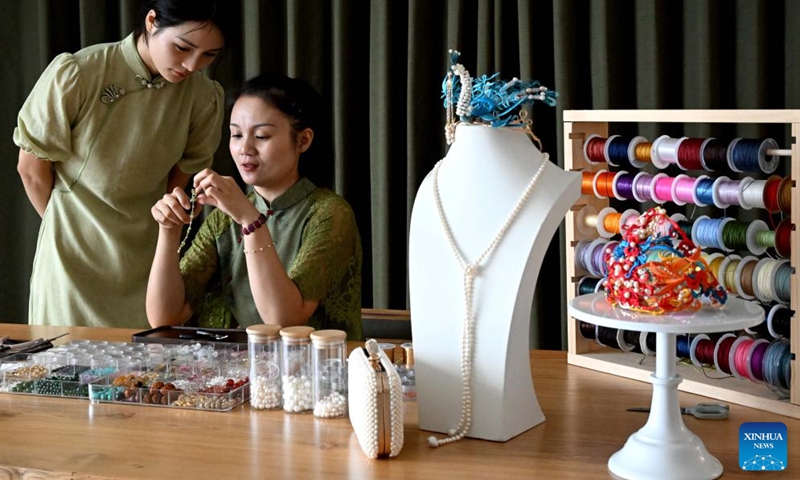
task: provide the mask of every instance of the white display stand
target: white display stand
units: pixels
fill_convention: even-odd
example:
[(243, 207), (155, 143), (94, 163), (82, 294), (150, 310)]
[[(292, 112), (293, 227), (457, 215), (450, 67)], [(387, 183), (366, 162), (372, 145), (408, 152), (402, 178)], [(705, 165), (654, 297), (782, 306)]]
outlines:
[(738, 330), (754, 326), (763, 321), (763, 309), (756, 304), (731, 296), (723, 308), (706, 307), (696, 312), (678, 312), (666, 315), (656, 315), (634, 312), (614, 307), (607, 302), (604, 292), (575, 297), (568, 303), (568, 311), (571, 316), (586, 322), (606, 327), (625, 330), (656, 333), (656, 371), (651, 377), (653, 392), (650, 414), (645, 426), (629, 437), (624, 447), (613, 455), (608, 462), (609, 471), (625, 479), (650, 480), (681, 480), (689, 478), (700, 480), (710, 480), (718, 477), (724, 472), (721, 463), (707, 451), (701, 439), (686, 428), (681, 415), (677, 388), (682, 379), (675, 371), (676, 356), (676, 338), (678, 334), (706, 333)]
[[(466, 436), (503, 442), (544, 421), (533, 387), (530, 370), (529, 347), (530, 316), (534, 290), (544, 255), (553, 236), (567, 212), (580, 195), (581, 175), (576, 172), (566, 172), (551, 163), (546, 165), (530, 196), (493, 252), (481, 263), (474, 287), (475, 343), (471, 381), (473, 422)], [(415, 355), (419, 427), (424, 430), (445, 432), (457, 426), (462, 404), (461, 343), (465, 311), (463, 272), (447, 240), (434, 200), (432, 178), (430, 173), (421, 184), (412, 209), (409, 239), (409, 272), (410, 306)], [(494, 239), (529, 183), (546, 158), (522, 130), (461, 124), (457, 128), (455, 140), (439, 169), (438, 184), (443, 210), (462, 255), (470, 263), (477, 259)], [(543, 281), (558, 281), (559, 272), (552, 272)]]

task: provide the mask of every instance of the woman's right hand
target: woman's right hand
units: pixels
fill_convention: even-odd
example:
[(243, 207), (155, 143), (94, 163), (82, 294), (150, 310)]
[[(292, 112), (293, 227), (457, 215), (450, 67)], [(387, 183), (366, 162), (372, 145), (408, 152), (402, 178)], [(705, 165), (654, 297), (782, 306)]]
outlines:
[(190, 219), (189, 212), (191, 205), (189, 198), (183, 189), (176, 187), (172, 192), (164, 195), (151, 209), (152, 216), (159, 224), (161, 228), (169, 230), (176, 229), (180, 230), (184, 225), (189, 223)]

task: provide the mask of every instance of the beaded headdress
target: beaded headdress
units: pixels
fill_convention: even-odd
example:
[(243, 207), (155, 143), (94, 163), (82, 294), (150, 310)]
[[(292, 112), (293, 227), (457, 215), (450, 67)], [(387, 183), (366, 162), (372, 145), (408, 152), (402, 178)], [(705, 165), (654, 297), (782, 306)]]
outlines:
[(697, 310), (704, 304), (719, 306), (727, 301), (727, 293), (718, 283), (716, 278), (701, 255), (701, 251), (675, 222), (667, 216), (664, 209), (656, 207), (646, 211), (628, 228), (623, 239), (607, 257), (608, 273), (606, 288), (608, 302), (626, 309), (657, 314), (683, 310)]
[[(525, 118), (525, 111), (520, 108), (539, 100), (550, 106), (555, 106), (558, 94), (534, 80), (524, 81), (515, 77), (508, 81), (501, 80), (498, 73), (473, 79), (465, 67), (457, 61), (461, 53), (453, 49), (449, 50), (451, 66), (442, 84), (442, 96), (447, 114), (445, 130), (448, 145), (453, 143), (455, 136), (455, 128), (458, 122), (490, 125), (492, 127), (510, 127), (523, 128), (535, 138), (530, 131), (530, 120)], [(459, 82), (455, 82), (455, 77), (459, 77)]]

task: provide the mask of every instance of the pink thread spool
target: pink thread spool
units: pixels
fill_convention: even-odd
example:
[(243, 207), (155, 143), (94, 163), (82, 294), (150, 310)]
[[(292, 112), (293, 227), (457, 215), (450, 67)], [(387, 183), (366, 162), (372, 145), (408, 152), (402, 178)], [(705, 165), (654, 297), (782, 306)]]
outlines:
[(671, 196), (674, 203), (678, 205), (684, 205), (690, 202), (694, 203), (696, 200), (696, 195), (694, 191), (694, 186), (697, 180), (684, 174), (679, 174), (674, 180), (672, 184)]
[[(659, 204), (662, 204), (667, 201), (671, 199), (671, 186), (672, 178), (663, 173), (659, 173), (654, 176), (650, 185), (650, 194), (651, 200)], [(658, 185), (661, 180), (667, 178), (665, 179), (670, 179), (666, 181), (670, 188), (662, 187), (662, 190), (667, 198), (663, 198), (658, 195)], [(662, 186), (664, 185), (662, 182)]]

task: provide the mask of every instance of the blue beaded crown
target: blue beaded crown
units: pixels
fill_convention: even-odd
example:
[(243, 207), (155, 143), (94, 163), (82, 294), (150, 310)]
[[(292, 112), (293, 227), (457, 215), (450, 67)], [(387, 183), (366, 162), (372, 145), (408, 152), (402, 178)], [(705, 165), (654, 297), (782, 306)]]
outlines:
[[(442, 84), (442, 96), (447, 113), (447, 123), (445, 127), (447, 143), (452, 145), (455, 134), (455, 127), (458, 122), (486, 124), (496, 128), (503, 127), (527, 128), (531, 121), (524, 118), (524, 112), (520, 113), (521, 108), (538, 100), (550, 106), (556, 106), (557, 92), (550, 90), (535, 80), (524, 81), (515, 77), (508, 81), (499, 80), (499, 72), (489, 76), (484, 75), (475, 79), (471, 78), (470, 74), (462, 64), (458, 63), (459, 51), (449, 50), (451, 66)], [(457, 122), (452, 114), (455, 102), (455, 114), (458, 118)], [(459, 77), (459, 82), (455, 82), (455, 77)]]

